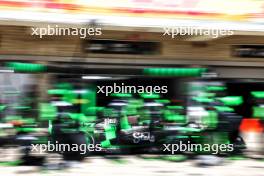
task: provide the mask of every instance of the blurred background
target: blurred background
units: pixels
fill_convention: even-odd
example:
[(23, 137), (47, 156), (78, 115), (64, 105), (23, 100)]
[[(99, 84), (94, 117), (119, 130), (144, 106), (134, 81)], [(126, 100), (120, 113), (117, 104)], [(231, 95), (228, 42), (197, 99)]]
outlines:
[[(264, 54), (264, 0), (110, 0), (0, 0), (0, 173), (8, 175), (122, 175), (227, 175), (231, 174), (261, 176), (264, 166)], [(40, 152), (32, 151), (32, 144), (90, 144), (101, 147), (101, 151), (87, 151), (84, 155), (77, 151), (56, 152)], [(179, 151), (171, 153), (163, 149), (164, 144), (232, 144), (233, 151), (221, 151), (216, 154), (211, 151)], [(107, 95), (99, 91), (99, 87), (115, 85), (121, 86), (144, 87), (166, 87), (166, 91), (161, 93), (141, 91), (127, 92), (112, 92)], [(83, 36), (81, 32), (68, 35), (39, 35), (33, 32), (49, 28), (57, 29), (100, 29), (100, 33)], [(201, 30), (194, 34), (189, 32), (172, 36), (173, 29)], [(231, 31), (230, 35), (215, 36), (204, 31)]]

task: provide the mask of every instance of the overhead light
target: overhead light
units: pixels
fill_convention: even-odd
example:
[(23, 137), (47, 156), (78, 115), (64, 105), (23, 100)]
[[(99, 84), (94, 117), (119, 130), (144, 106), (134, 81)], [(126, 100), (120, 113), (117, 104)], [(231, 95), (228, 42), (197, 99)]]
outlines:
[(72, 104), (68, 102), (64, 101), (52, 101), (51, 104), (55, 106), (72, 106)]
[(162, 107), (163, 105), (164, 104), (153, 102), (148, 102), (143, 105), (146, 107), (151, 107), (158, 106)]
[(109, 106), (126, 106), (127, 104), (128, 103), (120, 102), (112, 102), (114, 103), (110, 103)]
[(73, 92), (77, 94), (83, 94), (87, 93), (87, 90), (74, 90)]
[(0, 70), (0, 73), (14, 73), (14, 70)]
[(99, 80), (108, 79), (112, 79), (112, 77), (100, 76), (82, 76), (82, 79), (86, 79), (95, 80)]
[(0, 123), (0, 128), (12, 128), (14, 126), (12, 124), (8, 123)]
[(0, 73), (14, 73), (14, 70), (2, 68), (0, 68)]

